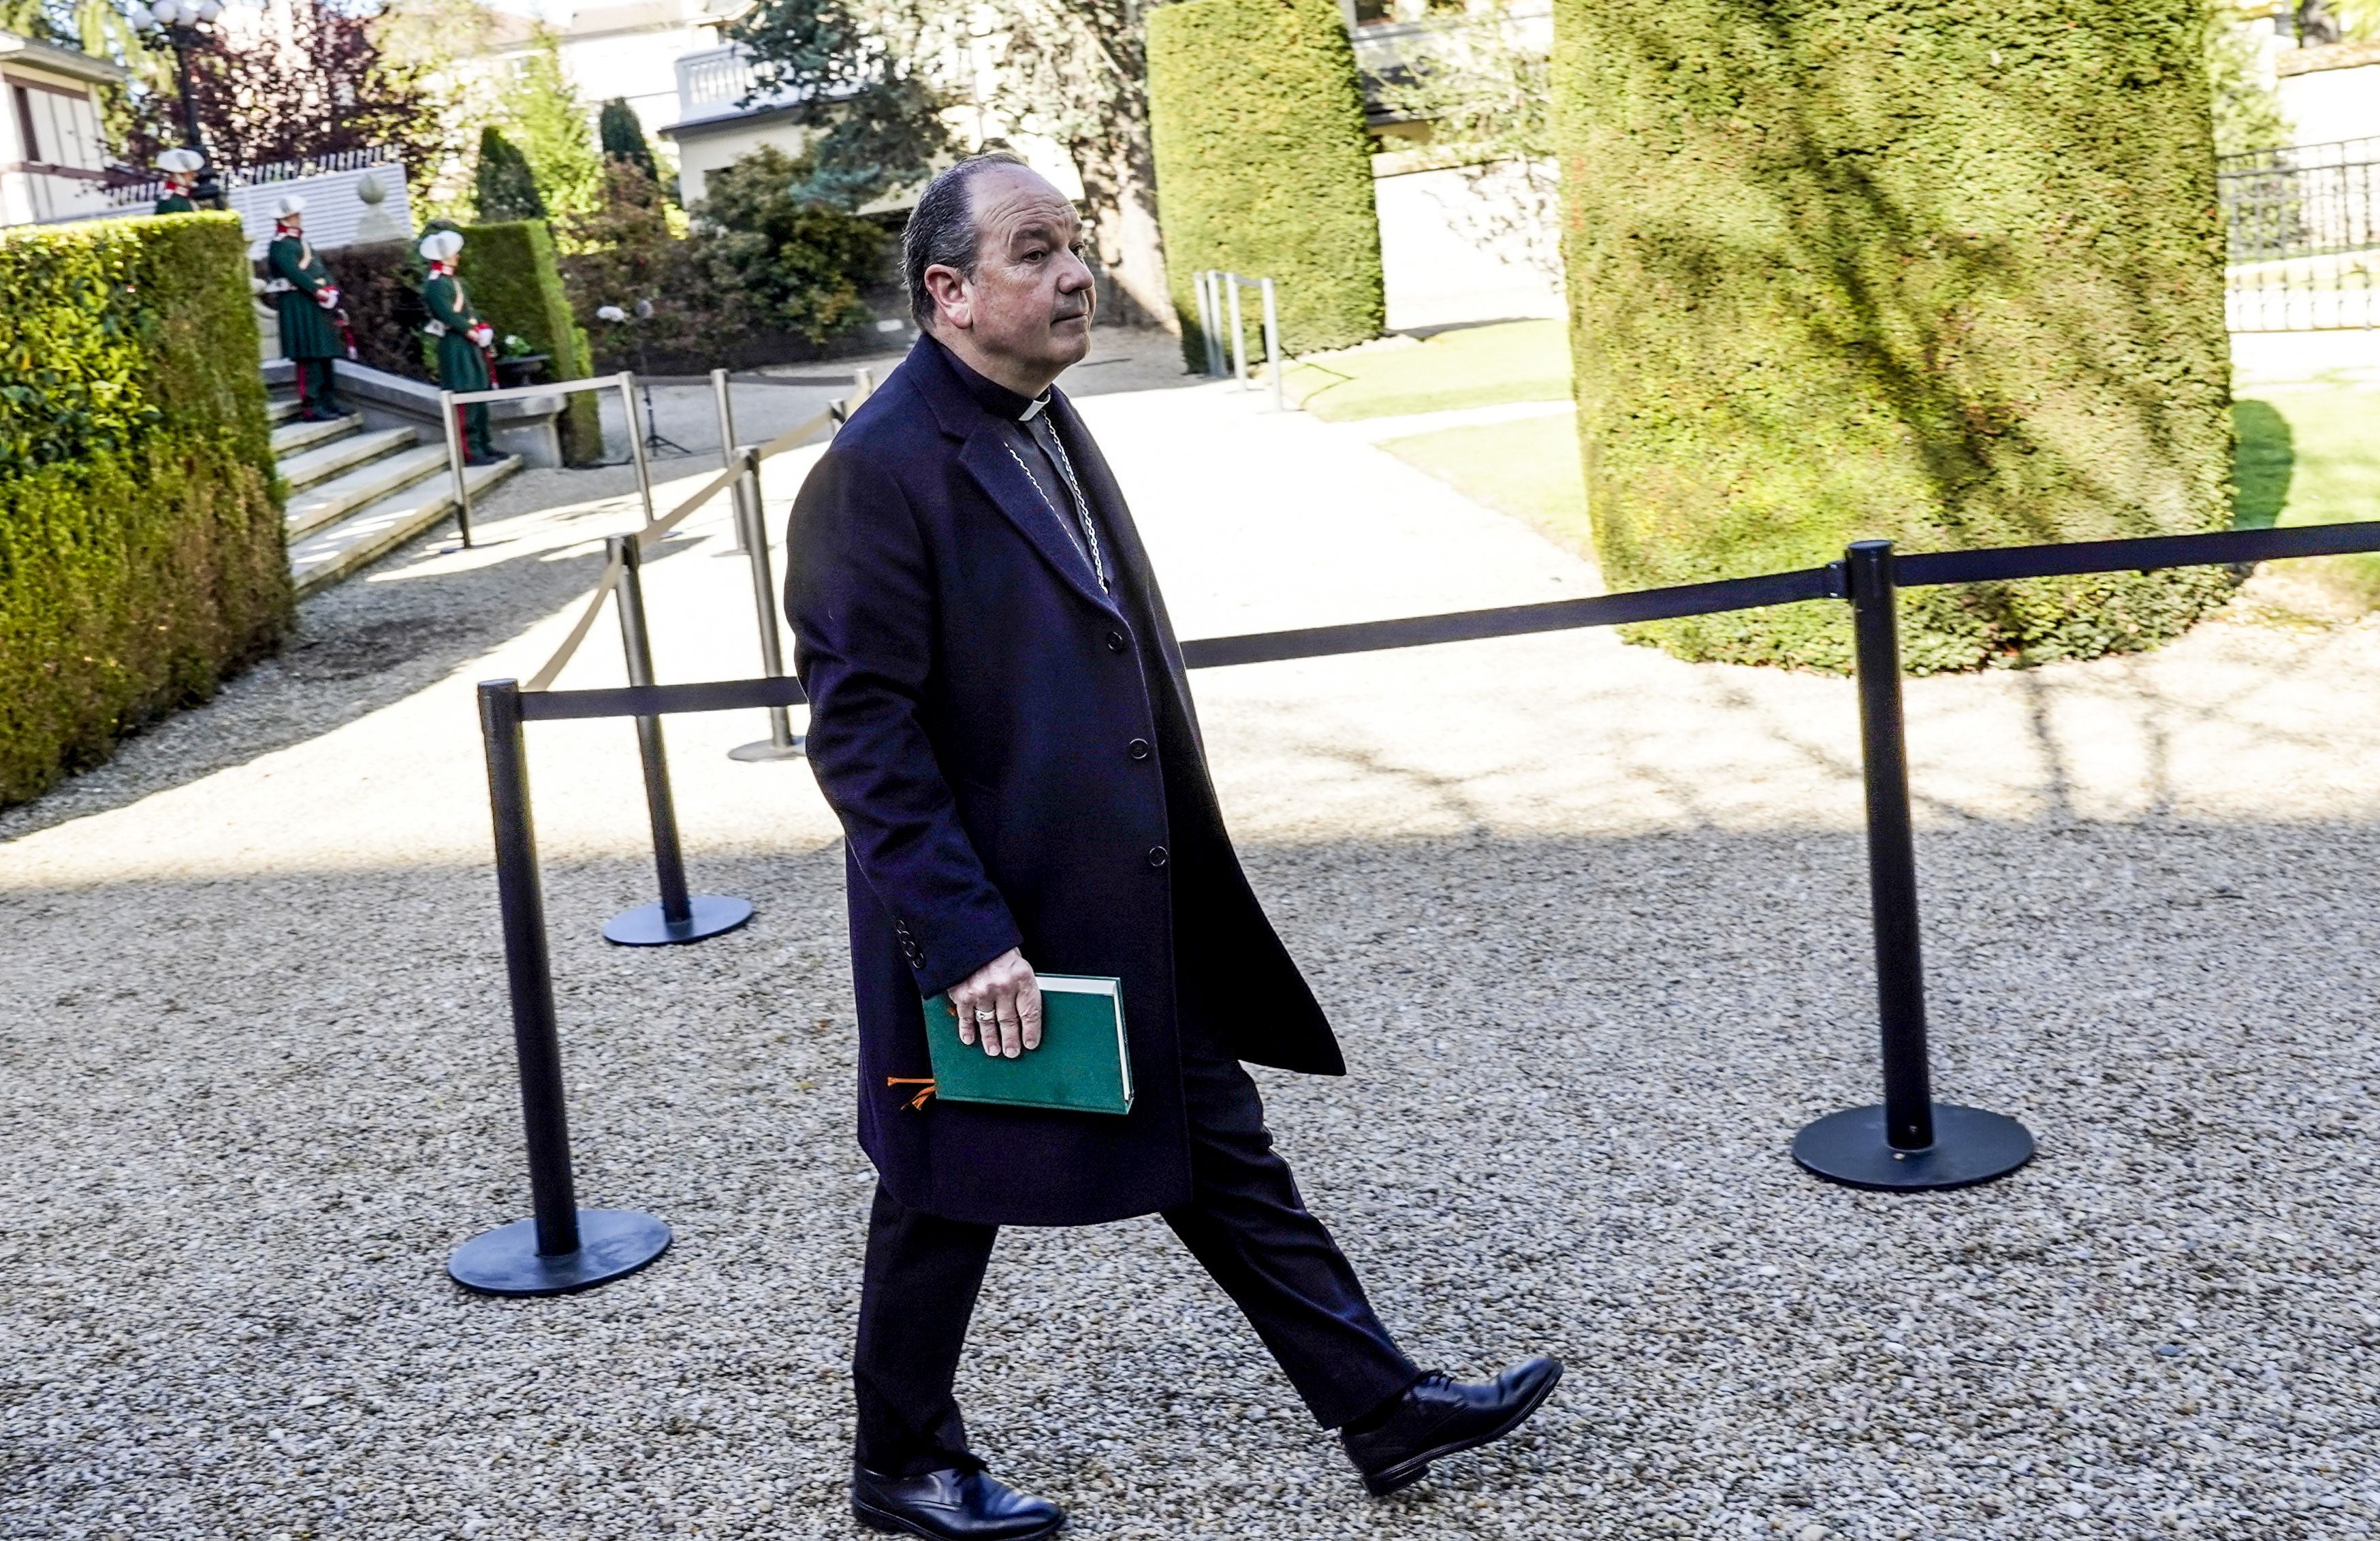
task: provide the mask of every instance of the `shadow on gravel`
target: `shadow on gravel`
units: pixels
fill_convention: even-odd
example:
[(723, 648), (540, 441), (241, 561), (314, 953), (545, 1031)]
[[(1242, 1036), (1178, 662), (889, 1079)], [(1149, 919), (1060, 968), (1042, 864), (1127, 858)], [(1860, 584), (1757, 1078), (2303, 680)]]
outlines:
[[(1460, 1462), (1397, 1505), (1366, 1506), (1232, 1310), (1155, 1222), (1003, 1236), (965, 1372), (970, 1424), (1009, 1477), (1063, 1499), (1099, 1535), (1361, 1537), (1803, 1534), (2071, 1537), (2155, 1533), (2155, 1511), (2217, 1501), (2240, 1535), (2301, 1535), (2292, 1507), (2340, 1471), (2372, 1470), (2380, 1160), (2370, 1135), (2380, 830), (2365, 824), (2207, 825), (1961, 824), (1921, 842), (1941, 1095), (2024, 1116), (2043, 1141), (2035, 1165), (1992, 1187), (1899, 1200), (1820, 1185), (1784, 1156), (1799, 1122), (1876, 1093), (1862, 847), (1845, 832), (1337, 843), (1250, 849), (1251, 874), (1348, 1042), (1349, 1078), (1262, 1077), (1281, 1143), (1417, 1359), (1474, 1372), (1536, 1347), (1563, 1353), (1574, 1377), (1525, 1437)], [(547, 873), (581, 1202), (647, 1207), (678, 1228), (678, 1247), (638, 1279), (567, 1301), (498, 1303), (458, 1294), (439, 1269), (457, 1240), (523, 1211), (520, 1136), (490, 875), (450, 867), (167, 881), (0, 896), (0, 1213), (6, 1213), (0, 1534), (406, 1536), (631, 1535), (676, 1502), (719, 1538), (843, 1534), (850, 1340), (868, 1171), (856, 1148), (839, 847), (692, 858), (699, 886), (759, 903), (751, 928), (691, 949), (613, 950), (595, 938), (603, 916), (650, 896), (641, 861), (553, 867)], [(2254, 1483), (2204, 1455), (2246, 1441), (2257, 1451)]]

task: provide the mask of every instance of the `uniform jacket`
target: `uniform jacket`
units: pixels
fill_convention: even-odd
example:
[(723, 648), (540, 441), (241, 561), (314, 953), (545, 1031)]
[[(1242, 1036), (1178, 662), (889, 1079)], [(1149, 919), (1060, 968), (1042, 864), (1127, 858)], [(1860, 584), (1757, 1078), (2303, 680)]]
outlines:
[[(1155, 1211), (1186, 1201), (1190, 1183), (1179, 1057), (1182, 1001), (1215, 1013), (1208, 1027), (1240, 1058), (1292, 1070), (1339, 1074), (1344, 1067), (1327, 1022), (1246, 884), (1218, 812), (1177, 645), (1144, 549), (1112, 476), (1073, 406), (1054, 390), (1049, 410), (1099, 516), (1114, 591), (1106, 594), (1009, 447), (1015, 429), (982, 406), (937, 344), (924, 339), (841, 431), (799, 492), (789, 526), (786, 598), (798, 673), (810, 701), (809, 762), (845, 830), (850, 942), (859, 1026), (858, 1135), (894, 1198), (944, 1218), (990, 1223), (1084, 1224)], [(886, 1078), (930, 1075), (921, 1004), (1014, 945), (1037, 969), (1121, 977), (1137, 1100), (1127, 1117), (1050, 1112), (930, 1100), (917, 1110)]]
[(490, 389), (492, 385), (485, 352), (468, 337), (471, 331), (483, 324), (459, 280), (453, 273), (433, 273), (425, 280), (421, 292), (422, 304), (429, 316), (445, 329), (435, 338), (438, 382), (443, 388), (460, 392)]
[(346, 357), (346, 346), (331, 311), (324, 309), (315, 297), (334, 282), (321, 259), (301, 236), (277, 235), (268, 249), (267, 264), (274, 281), (288, 286), (274, 293), (284, 356), (295, 359), (340, 358)]

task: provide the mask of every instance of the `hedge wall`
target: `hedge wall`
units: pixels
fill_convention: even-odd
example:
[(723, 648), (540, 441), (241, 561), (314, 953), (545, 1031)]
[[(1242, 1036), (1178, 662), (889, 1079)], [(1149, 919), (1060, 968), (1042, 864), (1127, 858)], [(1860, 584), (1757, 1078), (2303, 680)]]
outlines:
[[(1633, 588), (1830, 561), (1851, 538), (1888, 537), (1911, 551), (2206, 529), (2227, 522), (2229, 434), (2222, 258), (2198, 0), (1556, 0), (1556, 74), (1580, 434), (1597, 546), (1612, 586)], [(1913, 670), (1938, 670), (2133, 649), (2176, 634), (2225, 595), (2227, 577), (2204, 569), (1905, 594), (1904, 650)], [(1847, 668), (1850, 644), (1842, 606), (1817, 605), (1658, 625), (1643, 632), (1686, 657)]]
[[(1218, 268), (1277, 279), (1284, 347), (1293, 353), (1343, 346), (1379, 335), (1385, 312), (1379, 241), (1361, 92), (1344, 23), (1334, 0), (1184, 0), (1148, 14), (1148, 93), (1160, 224), (1187, 363), (1203, 370), (1206, 352), (1191, 276), (1196, 269)], [(1249, 321), (1249, 346), (1261, 351), (1255, 322)]]
[(100, 762), (130, 726), (211, 693), (229, 671), (276, 646), (291, 624), (293, 604), (240, 223), (232, 215), (206, 214), (0, 232), (0, 806), (33, 797), (67, 770)]
[[(584, 378), (592, 372), (588, 337), (576, 322), (560, 275), (556, 252), (547, 224), (540, 219), (480, 224), (464, 228), (465, 245), (457, 261), (457, 273), (476, 310), (499, 335), (517, 334), (550, 359), (541, 378), (549, 381)], [(572, 394), (558, 424), (565, 458), (573, 463), (593, 462), (602, 456), (599, 398), (593, 393)]]

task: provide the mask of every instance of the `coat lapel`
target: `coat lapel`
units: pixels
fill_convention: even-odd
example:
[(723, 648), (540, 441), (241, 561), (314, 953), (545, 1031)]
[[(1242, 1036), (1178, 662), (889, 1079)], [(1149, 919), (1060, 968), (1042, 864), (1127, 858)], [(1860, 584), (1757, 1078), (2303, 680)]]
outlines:
[(1110, 613), (1117, 613), (1113, 596), (1100, 591), (1082, 554), (1057, 521), (1060, 516), (1043, 499), (1011, 450), (1003, 424), (989, 416), (968, 435), (959, 459), (990, 499), (1047, 562), (1078, 593)]

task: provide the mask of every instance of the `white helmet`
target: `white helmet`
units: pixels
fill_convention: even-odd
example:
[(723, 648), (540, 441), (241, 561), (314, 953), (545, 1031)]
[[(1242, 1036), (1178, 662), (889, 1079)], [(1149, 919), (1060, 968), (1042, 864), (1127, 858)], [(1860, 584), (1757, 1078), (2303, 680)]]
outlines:
[(203, 166), (203, 158), (198, 152), (186, 148), (173, 148), (161, 152), (157, 157), (156, 164), (160, 169), (170, 174), (183, 174), (195, 173)]
[(282, 196), (275, 200), (273, 212), (276, 219), (285, 219), (294, 216), (302, 216), (306, 211), (307, 205), (305, 199), (301, 196), (291, 194)]
[(419, 250), (425, 259), (434, 261), (450, 261), (464, 245), (464, 238), (458, 231), (434, 231), (419, 242)]

